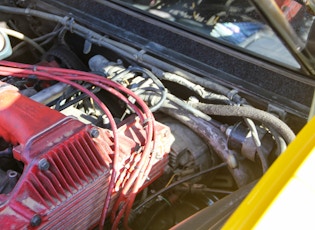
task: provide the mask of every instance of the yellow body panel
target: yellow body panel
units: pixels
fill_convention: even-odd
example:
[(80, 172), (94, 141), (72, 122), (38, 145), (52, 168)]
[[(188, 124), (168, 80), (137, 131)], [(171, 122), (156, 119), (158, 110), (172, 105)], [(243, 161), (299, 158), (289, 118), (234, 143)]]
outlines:
[(274, 163), (225, 224), (223, 229), (303, 229), (315, 229), (315, 147), (315, 119), (313, 118), (301, 131), (287, 149)]

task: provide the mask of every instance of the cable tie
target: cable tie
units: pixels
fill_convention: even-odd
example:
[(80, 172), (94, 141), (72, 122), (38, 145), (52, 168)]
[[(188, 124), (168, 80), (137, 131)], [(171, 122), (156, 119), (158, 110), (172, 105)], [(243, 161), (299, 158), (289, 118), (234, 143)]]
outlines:
[(70, 32), (73, 33), (73, 27), (75, 23), (75, 21), (73, 17), (66, 16), (63, 18), (63, 22), (62, 22), (67, 29), (69, 29)]
[(107, 37), (101, 36), (100, 38), (96, 40), (95, 44), (98, 46), (102, 46), (102, 44), (105, 40), (106, 39), (103, 39)]
[(33, 72), (37, 72), (37, 65), (32, 65), (32, 70)]
[(230, 91), (229, 91), (227, 95), (227, 97), (231, 100), (233, 100), (234, 96), (239, 93), (238, 92), (238, 91), (234, 89)]
[(140, 50), (139, 52), (134, 55), (135, 59), (138, 61), (143, 61), (143, 55), (147, 52), (144, 50)]
[(75, 21), (73, 17), (68, 21), (69, 25), (69, 29), (72, 34), (73, 32), (73, 27), (75, 23)]
[(26, 15), (27, 16), (31, 16), (31, 9), (29, 8), (25, 8), (25, 11), (24, 11)]
[(64, 16), (62, 20), (61, 19), (61, 24), (65, 27), (67, 27), (67, 22), (69, 19), (69, 17), (68, 16)]

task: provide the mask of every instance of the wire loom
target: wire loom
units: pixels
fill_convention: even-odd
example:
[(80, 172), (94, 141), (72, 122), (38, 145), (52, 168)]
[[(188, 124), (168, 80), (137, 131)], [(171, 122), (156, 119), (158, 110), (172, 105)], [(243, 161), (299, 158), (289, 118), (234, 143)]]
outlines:
[[(111, 211), (112, 229), (116, 228), (124, 215), (124, 226), (128, 230), (128, 220), (134, 200), (138, 191), (146, 180), (153, 165), (154, 157), (152, 151), (154, 147), (156, 135), (154, 116), (146, 104), (134, 93), (128, 89), (112, 81), (95, 74), (67, 69), (37, 66), (4, 61), (0, 61), (0, 75), (5, 76), (12, 76), (22, 78), (35, 77), (41, 80), (52, 80), (62, 82), (78, 89), (89, 96), (98, 104), (108, 118), (112, 131), (114, 147), (114, 154), (112, 166), (112, 172), (108, 190), (99, 224), (99, 229), (103, 229), (105, 220), (108, 214), (109, 206), (112, 194), (118, 174), (118, 161), (119, 141), (117, 131), (117, 127), (113, 117), (110, 111), (102, 101), (94, 94), (75, 81), (83, 81), (88, 82), (109, 92), (114, 95), (128, 105), (138, 116), (143, 127), (146, 131), (146, 142), (143, 147), (140, 160), (137, 163), (128, 180), (118, 196), (118, 198)], [(136, 105), (129, 101), (127, 97), (132, 97), (137, 104)]]

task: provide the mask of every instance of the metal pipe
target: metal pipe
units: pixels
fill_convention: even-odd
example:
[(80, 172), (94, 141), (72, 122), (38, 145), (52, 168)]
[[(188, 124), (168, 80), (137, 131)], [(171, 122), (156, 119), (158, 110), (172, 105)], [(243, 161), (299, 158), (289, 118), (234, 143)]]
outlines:
[(61, 96), (68, 86), (67, 84), (62, 83), (58, 83), (54, 85), (43, 90), (32, 96), (31, 95), (31, 99), (38, 102), (46, 105), (55, 100)]

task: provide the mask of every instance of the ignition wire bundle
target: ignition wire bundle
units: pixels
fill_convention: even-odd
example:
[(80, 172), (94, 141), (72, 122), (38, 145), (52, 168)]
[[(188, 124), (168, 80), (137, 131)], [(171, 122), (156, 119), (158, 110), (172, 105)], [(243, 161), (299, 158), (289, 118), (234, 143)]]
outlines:
[[(32, 76), (42, 80), (53, 80), (68, 84), (78, 89), (92, 98), (100, 107), (108, 117), (112, 132), (114, 143), (114, 149), (113, 168), (108, 191), (104, 206), (100, 220), (99, 228), (103, 229), (108, 210), (112, 192), (114, 187), (118, 170), (118, 161), (119, 141), (117, 133), (117, 127), (114, 119), (108, 108), (106, 106), (97, 96), (75, 81), (84, 81), (90, 83), (107, 91), (116, 96), (134, 110), (139, 117), (146, 131), (146, 142), (143, 148), (141, 159), (134, 168), (129, 179), (120, 194), (117, 203), (114, 208), (114, 213), (118, 211), (118, 207), (120, 208), (119, 212), (114, 220), (113, 227), (118, 225), (118, 224), (125, 213), (124, 219), (125, 225), (127, 228), (128, 217), (130, 213), (132, 205), (138, 191), (147, 177), (152, 167), (154, 158), (151, 154), (151, 151), (154, 146), (155, 138), (155, 133), (154, 124), (155, 120), (151, 111), (141, 98), (131, 91), (121, 85), (103, 77), (90, 73), (83, 72), (75, 70), (56, 68), (15, 63), (6, 61), (0, 61), (0, 75), (5, 76), (11, 76), (25, 78)], [(127, 96), (132, 98), (136, 101), (137, 105), (128, 100)]]

